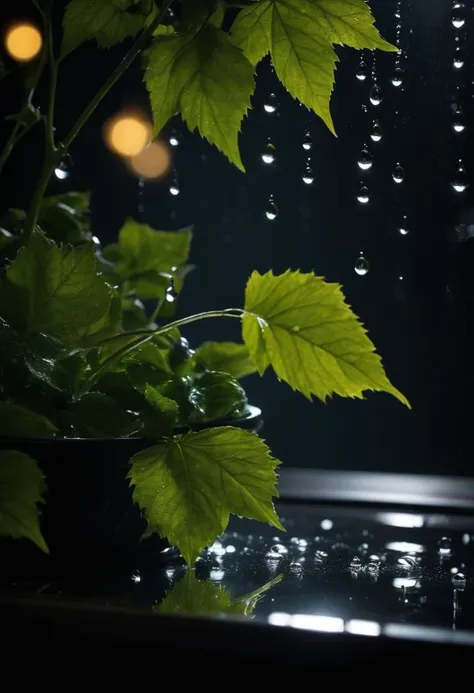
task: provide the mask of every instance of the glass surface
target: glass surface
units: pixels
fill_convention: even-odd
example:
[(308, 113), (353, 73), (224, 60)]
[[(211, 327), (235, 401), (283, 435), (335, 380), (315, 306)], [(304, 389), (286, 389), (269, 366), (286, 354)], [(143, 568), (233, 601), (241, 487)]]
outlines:
[(249, 619), (278, 626), (287, 626), (325, 632), (346, 632), (370, 636), (411, 637), (424, 640), (463, 639), (474, 644), (474, 551), (474, 517), (411, 513), (381, 509), (357, 509), (279, 504), (280, 515), (288, 530), (286, 535), (275, 535), (271, 529), (249, 521), (235, 520), (226, 533), (199, 559), (194, 573), (187, 573), (183, 563), (175, 558), (137, 570), (115, 571), (111, 578), (98, 566), (83, 564), (84, 570), (68, 577), (42, 582), (19, 580), (7, 586), (5, 569), (2, 577), (3, 589), (10, 595), (33, 597), (37, 599), (128, 607), (141, 612), (171, 612), (176, 614)]

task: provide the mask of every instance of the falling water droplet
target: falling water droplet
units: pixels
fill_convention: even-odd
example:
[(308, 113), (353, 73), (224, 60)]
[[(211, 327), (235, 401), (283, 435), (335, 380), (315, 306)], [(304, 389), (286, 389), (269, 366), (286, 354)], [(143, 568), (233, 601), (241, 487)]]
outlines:
[(303, 182), (308, 185), (312, 184), (314, 180), (314, 174), (312, 169), (308, 162), (304, 169), (302, 177)]
[(302, 144), (303, 150), (304, 148), (307, 152), (308, 151), (312, 148), (312, 139), (311, 135), (309, 131), (307, 131), (304, 136)]
[(373, 86), (370, 92), (369, 97), (370, 101), (373, 106), (378, 106), (382, 103), (383, 99), (383, 96), (382, 91), (379, 86), (375, 85), (376, 86)]
[(176, 196), (180, 194), (180, 190), (179, 183), (177, 177), (178, 176), (174, 176), (170, 182), (169, 191), (171, 195)]
[(356, 73), (356, 76), (359, 81), (364, 81), (367, 79), (368, 73), (368, 69), (367, 65), (364, 60), (361, 60)]
[(469, 183), (468, 181), (468, 177), (463, 164), (462, 161), (459, 161), (459, 165), (454, 178), (452, 182), (452, 187), (456, 193), (463, 193), (467, 188)]
[(370, 135), (371, 139), (375, 142), (379, 142), (382, 139), (383, 135), (383, 131), (380, 122), (376, 120), (373, 124), (372, 130)]
[(264, 163), (269, 164), (274, 163), (276, 155), (276, 149), (274, 145), (269, 141), (266, 145), (261, 157)]
[(405, 173), (405, 172), (402, 166), (398, 163), (395, 168), (393, 172), (392, 177), (395, 183), (400, 184), (404, 181)]
[(172, 303), (177, 299), (178, 295), (177, 291), (175, 290), (173, 278), (171, 278), (168, 286), (166, 291), (165, 298), (167, 302)]
[(278, 105), (275, 93), (271, 93), (264, 104), (264, 109), (266, 113), (272, 114), (276, 112)]
[(453, 130), (457, 133), (462, 133), (465, 129), (465, 122), (462, 107), (456, 107), (453, 123)]
[(296, 574), (300, 574), (303, 570), (303, 566), (298, 562), (292, 562), (289, 567), (291, 572), (295, 573)]
[(274, 202), (273, 195), (271, 195), (265, 209), (265, 214), (268, 220), (275, 220), (278, 215), (278, 209), (275, 203)]
[(438, 541), (437, 545), (438, 549), (438, 553), (441, 555), (446, 555), (451, 554), (452, 548), (451, 543), (452, 545), (451, 539), (447, 537), (443, 537)]
[(67, 165), (63, 160), (55, 169), (54, 172), (57, 178), (61, 180), (67, 179), (71, 174), (69, 169)]
[(455, 53), (453, 61), (453, 67), (458, 70), (462, 69), (465, 63), (464, 56), (462, 49), (459, 47), (457, 47)]
[(357, 201), (362, 204), (366, 204), (369, 202), (370, 198), (368, 188), (363, 184), (360, 185), (359, 191), (357, 195)]
[(460, 590), (464, 590), (467, 581), (465, 575), (459, 572), (452, 576), (451, 580), (453, 587)]
[(136, 584), (140, 582), (141, 582), (141, 577), (139, 572), (137, 571), (133, 571), (131, 575), (131, 580)]
[(177, 131), (173, 129), (171, 133), (169, 138), (169, 142), (171, 146), (175, 147), (179, 145), (179, 141)]
[(456, 3), (453, 9), (452, 16), (452, 24), (457, 30), (463, 27), (465, 23), (464, 7), (462, 3)]
[(364, 148), (361, 152), (359, 157), (357, 163), (360, 169), (364, 170), (368, 170), (372, 168), (373, 162), (373, 158), (371, 154), (368, 149)]
[(360, 570), (361, 568), (361, 559), (355, 555), (350, 562), (350, 569), (355, 570)]
[(365, 276), (369, 271), (369, 264), (365, 257), (364, 257), (363, 253), (361, 253), (355, 264), (354, 268), (356, 273), (360, 276)]
[(393, 73), (391, 83), (392, 81), (392, 85), (396, 87), (400, 87), (403, 83), (404, 76), (403, 71), (400, 67), (396, 67)]

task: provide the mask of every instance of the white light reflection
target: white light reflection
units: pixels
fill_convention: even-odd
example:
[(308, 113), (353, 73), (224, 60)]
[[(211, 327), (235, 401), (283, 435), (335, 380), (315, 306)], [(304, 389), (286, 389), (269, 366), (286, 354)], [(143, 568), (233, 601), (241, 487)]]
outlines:
[(381, 627), (379, 623), (370, 621), (353, 619), (347, 622), (346, 626), (346, 630), (348, 633), (356, 635), (371, 636), (375, 637), (381, 635)]
[[(400, 513), (378, 513), (377, 516), (378, 521), (386, 525), (403, 528), (421, 528), (424, 524), (424, 516), (419, 515)], [(404, 279), (401, 276), (400, 279)]]
[(334, 617), (305, 614), (294, 614), (290, 620), (290, 626), (295, 628), (322, 632), (335, 633), (344, 632), (344, 623), (343, 619)]
[(401, 552), (406, 554), (411, 552), (418, 553), (422, 553), (425, 551), (425, 547), (419, 544), (408, 542), (390, 542), (385, 545), (386, 549), (394, 551)]

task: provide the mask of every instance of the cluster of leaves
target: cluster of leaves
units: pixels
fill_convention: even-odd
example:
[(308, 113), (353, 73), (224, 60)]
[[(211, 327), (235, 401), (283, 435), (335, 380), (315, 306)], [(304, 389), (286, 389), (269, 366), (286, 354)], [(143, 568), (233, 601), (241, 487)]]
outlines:
[[(310, 273), (288, 271), (281, 275), (252, 273), (246, 288), (244, 309), (240, 314), (244, 344), (205, 344), (194, 354), (172, 323), (131, 333), (122, 331), (119, 292), (106, 281), (91, 243), (60, 246), (37, 229), (8, 265), (0, 287), (0, 345), (2, 369), (0, 373), (0, 433), (1, 437), (103, 436), (142, 436), (155, 444), (133, 457), (129, 477), (134, 488), (134, 498), (144, 511), (150, 532), (158, 532), (178, 546), (188, 563), (192, 563), (202, 549), (226, 528), (230, 513), (265, 521), (282, 530), (271, 499), (277, 495), (275, 470), (277, 463), (260, 437), (228, 425), (176, 435), (176, 428), (246, 416), (247, 399), (236, 378), (272, 367), (278, 377), (310, 399), (315, 396), (324, 401), (331, 394), (361, 398), (365, 389), (388, 392), (407, 405), (406, 399), (389, 383), (374, 347), (360, 323), (345, 302), (340, 287)], [(147, 271), (154, 271), (149, 262), (154, 232), (161, 243), (162, 233), (127, 223), (115, 249), (114, 272), (133, 281), (143, 256)], [(127, 255), (119, 254), (126, 238), (129, 243)], [(180, 247), (184, 239), (176, 232), (176, 245)], [(164, 249), (170, 253), (171, 238)]]
[[(398, 50), (380, 36), (366, 0), (259, 0), (239, 3), (238, 8), (224, 0), (180, 0), (172, 24), (159, 24), (154, 33), (154, 39), (146, 55), (145, 80), (150, 96), (156, 134), (172, 116), (179, 112), (191, 131), (196, 130), (223, 153), (239, 169), (244, 170), (239, 150), (238, 137), (243, 120), (251, 106), (251, 99), (255, 86), (254, 75), (256, 66), (266, 55), (270, 56), (278, 78), (291, 95), (322, 118), (331, 131), (335, 131), (330, 109), (330, 100), (334, 85), (337, 60), (335, 45), (344, 45), (359, 49)], [(71, 0), (64, 16), (63, 55), (67, 55), (85, 41), (95, 39), (100, 46), (108, 47), (138, 33), (148, 25), (157, 11), (155, 4), (146, 0)]]

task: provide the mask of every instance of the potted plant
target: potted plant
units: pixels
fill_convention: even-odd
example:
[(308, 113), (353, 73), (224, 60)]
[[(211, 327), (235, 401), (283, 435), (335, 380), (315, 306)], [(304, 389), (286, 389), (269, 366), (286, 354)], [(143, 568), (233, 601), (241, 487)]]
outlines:
[[(334, 130), (329, 107), (336, 62), (335, 43), (366, 49), (396, 50), (381, 38), (365, 0), (260, 0), (235, 4), (221, 0), (162, 0), (71, 0), (65, 10), (60, 50), (52, 33), (53, 0), (36, 1), (44, 45), (29, 76), (28, 93), (0, 159), (2, 166), (18, 141), (31, 127), (44, 126), (46, 156), (27, 212), (11, 210), (2, 222), (3, 273), (0, 288), (0, 437), (0, 535), (27, 538), (54, 556), (134, 556), (167, 539), (190, 564), (227, 526), (230, 512), (283, 528), (274, 508), (278, 462), (255, 431), (259, 414), (250, 408), (239, 379), (254, 371), (262, 374), (271, 367), (278, 378), (308, 398), (325, 400), (333, 394), (361, 399), (365, 390), (388, 392), (409, 407), (406, 398), (390, 383), (367, 333), (344, 299), (340, 286), (311, 273), (288, 270), (280, 275), (254, 272), (248, 280), (243, 305), (170, 320), (165, 310), (182, 287), (188, 264), (191, 231), (162, 232), (129, 220), (122, 229), (117, 243), (100, 250), (91, 239), (87, 220), (88, 197), (80, 192), (47, 198), (47, 184), (92, 112), (128, 67), (144, 50), (145, 80), (149, 91), (156, 136), (177, 111), (191, 130), (197, 130), (243, 171), (237, 138), (253, 92), (255, 65), (270, 52), (277, 76), (292, 95), (318, 114)], [(130, 36), (137, 37), (119, 65), (70, 130), (58, 138), (54, 117), (57, 80), (70, 52), (89, 39), (105, 48)], [(188, 323), (213, 318), (240, 320), (243, 344), (209, 343), (192, 352), (180, 332)], [(43, 114), (33, 106), (34, 90), (46, 66), (49, 70), (49, 109)], [(140, 299), (155, 301), (151, 312), (146, 311)], [(170, 24), (167, 13), (172, 4), (175, 14)]]

